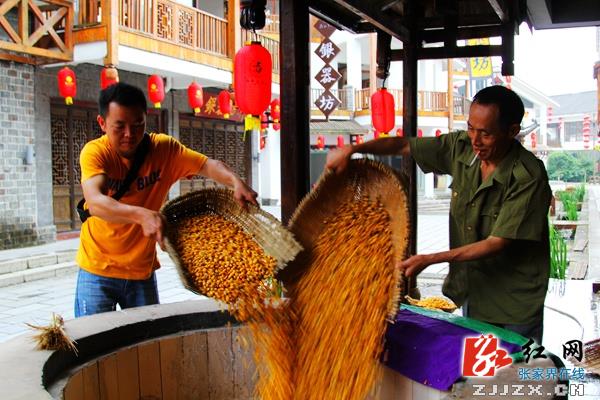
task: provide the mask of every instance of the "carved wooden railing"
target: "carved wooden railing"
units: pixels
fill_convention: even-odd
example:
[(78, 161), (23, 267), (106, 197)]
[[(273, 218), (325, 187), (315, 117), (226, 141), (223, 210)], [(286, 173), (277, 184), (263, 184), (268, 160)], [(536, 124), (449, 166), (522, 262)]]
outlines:
[(72, 31), (74, 10), (73, 3), (68, 0), (3, 0), (0, 5), (0, 49), (5, 51), (0, 53), (1, 58), (22, 62), (26, 62), (34, 64), (41, 64), (56, 61), (71, 61), (73, 52)]
[[(446, 92), (418, 91), (417, 98), (417, 108), (419, 112), (448, 112), (448, 97)], [(356, 99), (355, 104), (356, 110), (366, 110), (370, 109), (370, 102), (371, 92), (369, 88), (355, 90)], [(454, 115), (466, 115), (470, 102), (464, 98), (454, 96)], [(403, 102), (402, 94), (402, 90), (398, 89), (388, 89), (394, 98), (396, 110), (401, 110)]]
[(228, 56), (227, 45), (227, 20), (212, 15), (195, 8), (184, 6), (168, 0), (119, 0), (120, 13), (118, 18), (121, 28), (143, 33), (157, 39), (164, 40), (175, 44), (224, 56)]
[(279, 41), (262, 34), (242, 29), (241, 33), (242, 42), (244, 43), (248, 41), (260, 41), (263, 46), (271, 53), (272, 61), (273, 73), (280, 74), (279, 45)]

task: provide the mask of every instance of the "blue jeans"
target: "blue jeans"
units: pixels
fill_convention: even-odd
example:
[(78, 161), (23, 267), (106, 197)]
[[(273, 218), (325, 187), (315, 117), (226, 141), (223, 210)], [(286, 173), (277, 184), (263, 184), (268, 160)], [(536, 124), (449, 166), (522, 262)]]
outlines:
[(75, 317), (79, 317), (116, 310), (117, 303), (121, 309), (154, 304), (158, 304), (159, 302), (155, 273), (145, 280), (130, 280), (115, 278), (104, 277), (90, 273), (80, 268), (78, 274), (74, 308)]

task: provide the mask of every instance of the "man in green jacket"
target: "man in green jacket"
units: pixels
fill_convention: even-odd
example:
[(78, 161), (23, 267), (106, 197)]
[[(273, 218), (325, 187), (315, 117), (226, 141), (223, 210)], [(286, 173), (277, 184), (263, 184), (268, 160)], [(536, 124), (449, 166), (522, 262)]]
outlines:
[(523, 102), (515, 92), (502, 86), (490, 86), (475, 94), (470, 110), (467, 132), (453, 132), (439, 137), (411, 138), (392, 137), (374, 140), (360, 145), (350, 145), (328, 153), (326, 167), (336, 172), (344, 170), (352, 154), (357, 153), (412, 156), (424, 173), (447, 174), (453, 176), (449, 224), (450, 238), (450, 250), (436, 253), (413, 255), (399, 265), (408, 276), (415, 276), (431, 264), (449, 262), (450, 268), (443, 285), (443, 293), (463, 308), (466, 316), (506, 328), (531, 338), (541, 344), (543, 332), (543, 307), (548, 284), (550, 265), (548, 224), (547, 217), (551, 193), (544, 164), (516, 140), (524, 112)]

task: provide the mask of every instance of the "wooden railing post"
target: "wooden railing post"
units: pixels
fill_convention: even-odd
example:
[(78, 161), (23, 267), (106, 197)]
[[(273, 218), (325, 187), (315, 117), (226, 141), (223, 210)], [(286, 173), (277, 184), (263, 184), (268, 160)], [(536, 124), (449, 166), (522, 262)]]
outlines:
[(104, 59), (104, 64), (107, 65), (111, 64), (116, 66), (118, 63), (118, 50), (119, 42), (118, 38), (119, 30), (119, 0), (102, 0), (102, 21), (106, 26), (107, 38), (106, 42), (107, 50), (106, 56)]
[(26, 44), (28, 39), (29, 31), (29, 25), (28, 10), (29, 6), (28, 4), (28, 0), (21, 0), (21, 3), (19, 7), (19, 19), (18, 21), (19, 25), (18, 29), (19, 31), (19, 35), (21, 39), (21, 43)]
[(227, 41), (228, 45), (227, 54), (232, 58), (234, 57), (237, 51), (242, 45), (241, 34), (241, 27), (239, 23), (240, 15), (240, 0), (232, 0), (228, 2), (228, 16)]

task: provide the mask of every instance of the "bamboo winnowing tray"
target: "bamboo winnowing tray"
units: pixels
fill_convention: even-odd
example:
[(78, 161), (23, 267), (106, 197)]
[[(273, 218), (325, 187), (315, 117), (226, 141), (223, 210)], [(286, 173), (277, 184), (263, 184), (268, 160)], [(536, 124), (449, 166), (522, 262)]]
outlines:
[[(304, 249), (296, 258), (289, 263), (285, 269), (279, 271), (278, 276), (286, 286), (294, 285), (307, 267), (312, 249), (324, 228), (324, 222), (335, 213), (341, 203), (367, 197), (374, 201), (379, 201), (389, 213), (392, 233), (394, 262), (405, 259), (407, 252), (410, 225), (407, 200), (402, 177), (392, 169), (379, 162), (366, 159), (350, 160), (348, 167), (341, 175), (326, 171), (320, 178), (315, 187), (301, 202), (290, 219), (289, 228)], [(406, 283), (402, 274), (398, 283), (402, 295), (406, 294)], [(357, 234), (360, 234), (360, 226), (356, 226)]]

